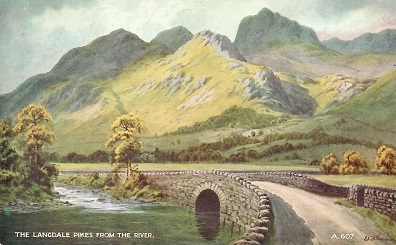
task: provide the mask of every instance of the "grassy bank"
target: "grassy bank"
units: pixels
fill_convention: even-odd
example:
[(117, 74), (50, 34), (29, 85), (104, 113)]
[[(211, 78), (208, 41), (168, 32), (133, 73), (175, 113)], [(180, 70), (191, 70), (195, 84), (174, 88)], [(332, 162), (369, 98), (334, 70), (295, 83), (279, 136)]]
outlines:
[(356, 212), (360, 214), (362, 216), (372, 221), (373, 222), (385, 233), (394, 241), (396, 241), (396, 222), (390, 219), (389, 217), (378, 212), (368, 208), (360, 207), (356, 206), (352, 204), (347, 200), (341, 200), (336, 203), (351, 209)]
[[(160, 170), (164, 171), (185, 170), (250, 170), (272, 171), (285, 170), (318, 170), (318, 167), (309, 166), (305, 165), (292, 165), (274, 164), (246, 163), (236, 163), (234, 164), (228, 163), (165, 163), (138, 163), (139, 170)], [(108, 163), (56, 163), (59, 167), (60, 171), (81, 171), (94, 170), (98, 171), (103, 170), (113, 170), (113, 166)]]
[(345, 186), (353, 184), (361, 184), (366, 185), (381, 186), (393, 188), (396, 188), (396, 175), (312, 175), (310, 176), (314, 178), (324, 182), (337, 185), (341, 185)]

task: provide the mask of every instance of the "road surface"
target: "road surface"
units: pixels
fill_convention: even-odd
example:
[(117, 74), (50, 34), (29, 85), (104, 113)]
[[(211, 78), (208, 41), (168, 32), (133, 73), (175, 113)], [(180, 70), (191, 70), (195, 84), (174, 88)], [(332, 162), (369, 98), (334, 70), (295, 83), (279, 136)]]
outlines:
[(298, 245), (319, 244), (365, 244), (369, 245), (384, 244), (395, 244), (381, 231), (375, 225), (375, 224), (349, 209), (334, 203), (338, 198), (332, 198), (316, 195), (297, 188), (266, 182), (258, 182), (251, 182), (267, 192), (270, 198), (275, 216), (275, 224), (277, 244), (285, 245), (288, 244)]

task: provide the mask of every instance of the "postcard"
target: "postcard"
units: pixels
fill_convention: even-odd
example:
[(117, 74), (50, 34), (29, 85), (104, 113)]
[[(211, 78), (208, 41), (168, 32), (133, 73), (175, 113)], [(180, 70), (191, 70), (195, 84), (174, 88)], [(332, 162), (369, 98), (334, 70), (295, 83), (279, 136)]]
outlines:
[(0, 6), (0, 157), (0, 245), (23, 244), (239, 244), (396, 244), (396, 95), (396, 4), (392, 1), (250, 0), (244, 1), (162, 0), (12, 1), (2, 0)]

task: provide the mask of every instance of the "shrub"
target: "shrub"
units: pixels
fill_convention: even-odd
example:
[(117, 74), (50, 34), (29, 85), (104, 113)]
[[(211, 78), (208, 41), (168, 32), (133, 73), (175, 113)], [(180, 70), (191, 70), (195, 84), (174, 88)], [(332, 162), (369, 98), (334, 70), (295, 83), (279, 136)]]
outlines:
[(343, 158), (344, 158), (344, 162), (340, 167), (340, 173), (345, 175), (350, 174), (356, 174), (367, 173), (369, 169), (366, 161), (362, 155), (357, 151), (353, 150), (351, 150), (345, 152)]
[(377, 152), (376, 156), (377, 155), (375, 163), (376, 167), (381, 169), (382, 171), (383, 172), (389, 175), (390, 174), (396, 169), (396, 157), (394, 149), (391, 148), (384, 145), (383, 145), (378, 148)]
[(339, 172), (339, 164), (335, 154), (331, 153), (322, 158), (322, 160), (320, 164), (320, 170), (327, 174), (338, 174)]

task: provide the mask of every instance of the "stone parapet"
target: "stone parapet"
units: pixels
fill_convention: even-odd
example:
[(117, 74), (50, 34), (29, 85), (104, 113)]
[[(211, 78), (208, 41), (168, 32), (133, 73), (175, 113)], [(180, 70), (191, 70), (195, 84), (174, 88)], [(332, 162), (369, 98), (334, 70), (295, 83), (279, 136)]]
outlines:
[(312, 178), (306, 176), (302, 174), (289, 172), (253, 172), (251, 173), (244, 173), (240, 175), (251, 181), (266, 181), (296, 187), (316, 194), (328, 196), (348, 198), (349, 189), (348, 187), (328, 184)]
[(150, 179), (154, 180), (157, 185), (164, 190), (169, 197), (171, 201), (188, 209), (193, 212), (195, 208), (195, 202), (202, 191), (209, 189), (216, 193), (220, 202), (220, 217), (222, 221), (231, 225), (239, 227), (240, 230), (245, 232), (244, 236), (239, 240), (231, 243), (238, 244), (254, 243), (261, 244), (266, 238), (271, 229), (273, 220), (270, 201), (265, 193), (258, 187), (247, 181), (238, 175), (226, 172), (211, 170), (206, 171), (200, 170), (198, 171), (175, 171), (169, 172), (147, 173)]

